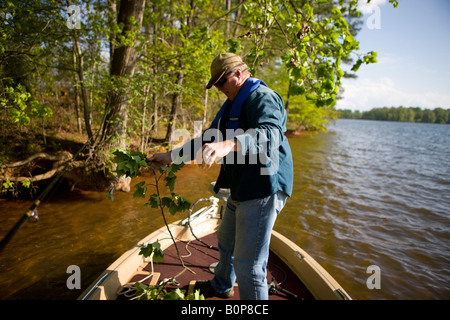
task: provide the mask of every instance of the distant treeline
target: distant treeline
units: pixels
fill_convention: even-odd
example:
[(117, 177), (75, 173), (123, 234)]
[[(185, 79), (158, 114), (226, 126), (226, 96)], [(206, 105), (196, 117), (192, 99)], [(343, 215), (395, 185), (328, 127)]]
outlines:
[(408, 108), (400, 106), (401, 107), (391, 107), (375, 108), (369, 111), (360, 112), (359, 110), (354, 111), (346, 109), (344, 110), (338, 110), (339, 114), (339, 118), (346, 119), (354, 119), (375, 120), (388, 121), (411, 122), (433, 123), (444, 124), (450, 124), (450, 109), (437, 108), (433, 110), (427, 109), (424, 110), (419, 107), (408, 107)]

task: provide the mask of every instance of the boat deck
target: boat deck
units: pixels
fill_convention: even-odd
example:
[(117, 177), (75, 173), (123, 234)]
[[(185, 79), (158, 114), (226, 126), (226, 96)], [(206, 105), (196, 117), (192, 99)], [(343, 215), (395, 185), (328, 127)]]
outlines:
[[(178, 286), (168, 284), (167, 289), (178, 288), (187, 292), (192, 292), (194, 280), (209, 280), (213, 278), (213, 273), (209, 268), (211, 264), (218, 261), (219, 256), (219, 252), (213, 248), (208, 247), (196, 240), (190, 242), (178, 242), (177, 245), (185, 265), (195, 272), (195, 274), (188, 271), (184, 272), (176, 278)], [(294, 294), (299, 298), (305, 300), (313, 300), (314, 298), (305, 286), (283, 261), (271, 252), (269, 258), (269, 262), (267, 266), (267, 279), (268, 283), (274, 283), (280, 285), (281, 288)], [(152, 276), (141, 283), (148, 285), (158, 283), (162, 280), (175, 276), (183, 269), (177, 256), (175, 247), (172, 243), (170, 247), (164, 250), (165, 254), (163, 261), (153, 264), (154, 274), (160, 274), (158, 279)], [(151, 273), (152, 269), (150, 263), (142, 267), (142, 270), (134, 274), (130, 282), (140, 281)], [(269, 300), (286, 300), (295, 299), (291, 295), (278, 291), (269, 295)], [(217, 234), (213, 233), (201, 239), (206, 244), (217, 247)], [(227, 300), (239, 300), (239, 289), (235, 287), (235, 293), (233, 297)], [(209, 298), (212, 300), (221, 300), (218, 298)]]

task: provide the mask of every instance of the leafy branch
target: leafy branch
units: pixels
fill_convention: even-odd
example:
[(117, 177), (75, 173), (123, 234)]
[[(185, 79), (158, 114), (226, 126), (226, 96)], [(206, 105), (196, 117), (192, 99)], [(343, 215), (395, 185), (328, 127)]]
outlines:
[[(155, 175), (155, 184), (147, 184), (152, 185), (156, 188), (156, 192), (149, 196), (148, 201), (145, 205), (154, 208), (159, 208), (165, 224), (176, 250), (179, 261), (183, 267), (182, 271), (173, 277), (174, 279), (187, 270), (195, 274), (196, 273), (185, 265), (181, 256), (174, 237), (168, 225), (165, 213), (166, 208), (171, 215), (188, 210), (192, 204), (189, 201), (174, 192), (176, 177), (175, 173), (183, 167), (185, 163), (181, 162), (180, 164), (173, 164), (167, 167), (160, 167)], [(114, 155), (113, 162), (117, 164), (116, 172), (119, 177), (123, 175), (133, 178), (137, 176), (141, 167), (149, 167), (145, 160), (147, 156), (140, 152), (132, 152), (130, 153), (117, 150), (112, 154)], [(161, 295), (164, 285), (159, 287), (149, 287), (140, 283), (136, 283), (137, 295), (152, 299), (160, 298), (167, 299), (171, 297), (175, 299), (184, 299), (184, 293), (179, 290), (167, 295)], [(159, 242), (155, 242), (144, 246), (138, 254), (148, 257), (152, 255), (155, 262), (161, 261), (165, 253), (161, 250)], [(134, 198), (145, 198), (148, 189), (145, 180), (135, 185), (135, 191), (133, 195)], [(170, 189), (170, 196), (166, 196), (162, 197), (160, 186), (161, 179), (165, 180), (165, 185)], [(198, 297), (198, 292), (195, 296), (185, 297), (191, 299)], [(112, 199), (111, 193), (106, 195)]]

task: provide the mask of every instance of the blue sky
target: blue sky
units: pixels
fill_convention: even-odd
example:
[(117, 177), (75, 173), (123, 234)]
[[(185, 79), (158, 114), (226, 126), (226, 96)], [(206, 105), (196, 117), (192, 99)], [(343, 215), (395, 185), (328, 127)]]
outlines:
[(343, 79), (343, 99), (337, 101), (336, 109), (369, 110), (376, 107), (393, 106), (397, 107), (401, 105), (405, 107), (416, 106), (429, 109), (440, 107), (450, 110), (450, 0), (399, 0), (399, 5), (396, 9), (386, 0), (372, 0), (370, 5), (366, 5), (367, 0), (360, 0), (360, 9), (364, 12), (362, 29), (356, 37), (360, 43), (360, 53), (363, 54), (373, 50), (378, 53), (378, 63), (369, 65), (363, 64), (357, 73), (358, 79)]

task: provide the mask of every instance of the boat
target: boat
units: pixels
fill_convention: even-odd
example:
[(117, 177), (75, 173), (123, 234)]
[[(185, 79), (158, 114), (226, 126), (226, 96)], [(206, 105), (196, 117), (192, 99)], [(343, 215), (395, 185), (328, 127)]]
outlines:
[[(226, 200), (228, 194), (226, 190), (221, 189), (219, 193), (215, 195), (212, 183), (210, 189), (213, 193), (212, 197), (200, 199), (193, 204), (187, 218), (178, 221), (162, 227), (148, 235), (123, 254), (113, 263), (79, 296), (78, 300), (108, 300), (135, 299), (134, 283), (139, 282), (148, 286), (165, 284), (167, 289), (174, 289), (179, 288), (188, 294), (193, 292), (195, 281), (212, 279), (214, 267), (217, 263), (219, 254), (216, 248), (217, 244), (216, 233), (220, 225), (222, 213), (220, 203)], [(302, 248), (278, 232), (273, 229), (270, 244), (270, 253), (267, 269), (269, 300), (351, 300), (350, 296), (330, 274)], [(146, 258), (139, 254), (142, 247), (158, 241), (165, 255), (163, 261), (154, 264), (153, 256)], [(177, 246), (185, 264), (191, 271), (179, 272), (183, 269), (180, 262), (168, 228), (177, 242)], [(193, 207), (202, 202), (207, 203), (202, 207), (192, 214)], [(239, 299), (239, 290), (234, 290), (235, 294), (231, 299)]]

